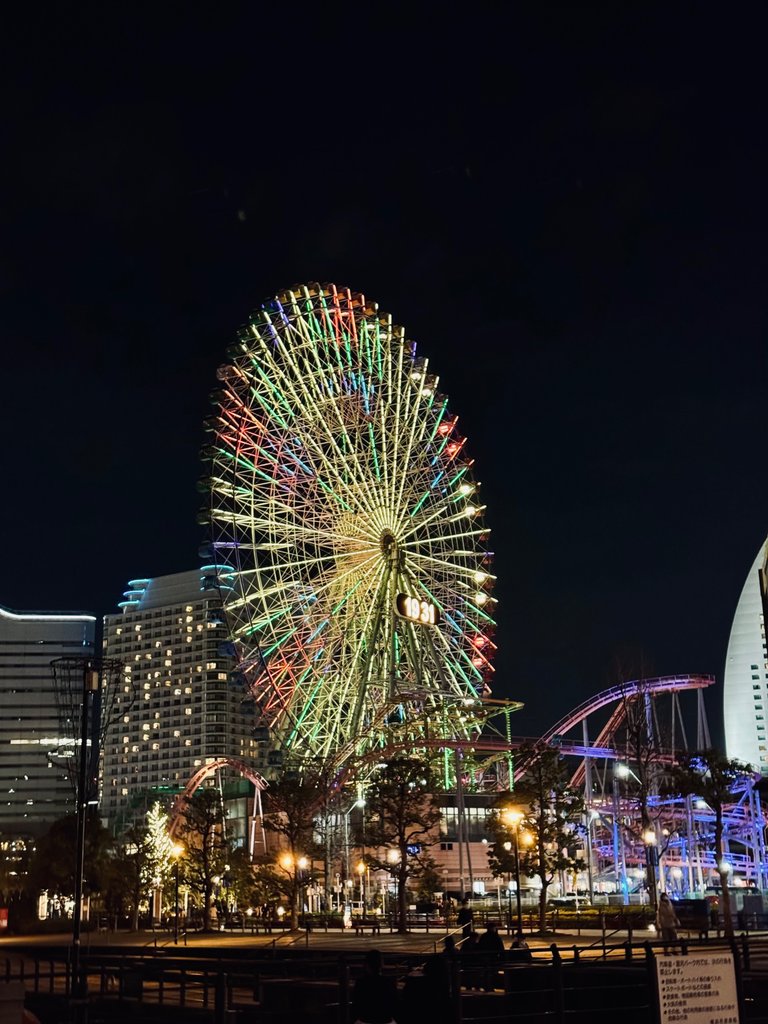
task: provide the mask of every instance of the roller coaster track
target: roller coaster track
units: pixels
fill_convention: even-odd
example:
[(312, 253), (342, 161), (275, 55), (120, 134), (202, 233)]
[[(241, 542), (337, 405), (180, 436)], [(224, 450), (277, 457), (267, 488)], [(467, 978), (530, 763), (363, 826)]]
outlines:
[(257, 790), (262, 791), (269, 785), (263, 777), (245, 762), (235, 758), (227, 757), (221, 757), (207, 763), (203, 766), (189, 779), (183, 792), (176, 797), (170, 814), (169, 835), (173, 838), (180, 824), (187, 802), (203, 782), (207, 778), (220, 769), (228, 767), (234, 770), (254, 784)]
[[(616, 705), (608, 720), (595, 740), (583, 746), (585, 756), (615, 758), (617, 753), (613, 749), (613, 738), (626, 717), (627, 704), (640, 696), (656, 696), (690, 690), (701, 690), (715, 684), (715, 677), (710, 675), (676, 675), (629, 681), (603, 690), (578, 706), (560, 720), (539, 739), (538, 744), (542, 746), (556, 745), (565, 753), (580, 753), (575, 744), (564, 739), (565, 734), (588, 719), (594, 713), (611, 704)], [(584, 779), (584, 766), (583, 761), (570, 781), (573, 786), (581, 785)], [(515, 778), (520, 779), (532, 762), (532, 757), (516, 765)]]

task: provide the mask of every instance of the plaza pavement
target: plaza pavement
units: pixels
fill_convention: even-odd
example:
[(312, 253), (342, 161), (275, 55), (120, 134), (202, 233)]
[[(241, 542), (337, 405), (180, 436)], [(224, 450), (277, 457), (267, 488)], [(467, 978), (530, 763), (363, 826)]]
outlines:
[[(238, 931), (181, 934), (175, 945), (172, 932), (164, 930), (134, 932), (93, 931), (82, 934), (82, 948), (85, 953), (90, 947), (124, 949), (134, 954), (142, 951), (172, 956), (174, 950), (213, 949), (233, 949), (278, 952), (282, 949), (304, 949), (354, 954), (374, 947), (383, 951), (427, 955), (441, 949), (446, 934), (458, 935), (456, 931), (415, 929), (405, 935), (383, 929), (380, 934), (357, 934), (351, 929), (346, 931), (317, 929), (310, 932), (245, 933)], [(532, 951), (548, 949), (554, 944), (564, 948), (576, 945), (582, 949), (592, 946), (596, 950), (603, 950), (600, 930), (582, 929), (580, 933), (562, 930), (545, 937), (526, 934), (526, 939)], [(35, 947), (65, 947), (71, 944), (71, 934), (61, 933), (55, 935), (3, 936), (0, 940), (0, 956)], [(633, 944), (659, 939), (654, 931), (633, 931)], [(605, 936), (607, 945), (619, 946), (627, 940), (627, 933), (622, 931)], [(506, 947), (510, 946), (513, 936), (502, 933)]]

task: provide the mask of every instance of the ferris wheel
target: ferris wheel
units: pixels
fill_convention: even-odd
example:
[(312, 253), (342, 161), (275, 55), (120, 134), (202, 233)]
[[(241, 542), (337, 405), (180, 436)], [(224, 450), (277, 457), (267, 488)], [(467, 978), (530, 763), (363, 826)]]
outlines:
[(255, 702), (258, 730), (268, 730), (272, 748), (289, 758), (332, 763), (395, 745), (417, 748), (445, 737), (472, 738), (483, 721), (482, 698), (488, 694), (494, 650), (492, 555), (472, 467), (457, 420), (430, 367), (401, 328), (362, 295), (334, 285), (296, 286), (264, 304), (251, 318), (218, 371), (220, 389), (211, 397), (217, 409), (206, 425), (212, 436), (205, 450), (212, 560), (247, 699)]

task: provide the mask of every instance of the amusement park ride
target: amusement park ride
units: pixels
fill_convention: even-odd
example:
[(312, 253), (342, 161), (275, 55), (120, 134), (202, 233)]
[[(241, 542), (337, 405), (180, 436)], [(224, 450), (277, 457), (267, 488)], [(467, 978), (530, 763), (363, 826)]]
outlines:
[[(340, 777), (362, 784), (375, 766), (398, 752), (436, 752), (446, 790), (511, 790), (527, 769), (515, 753), (525, 742), (511, 735), (510, 716), (523, 705), (490, 697), (495, 644), (493, 556), (472, 459), (439, 379), (400, 326), (362, 295), (329, 284), (292, 287), (264, 304), (241, 331), (219, 372), (205, 452), (211, 563), (221, 595), (236, 671), (232, 677), (256, 713), (255, 736), (268, 741), (270, 769), (321, 764)], [(641, 706), (661, 759), (689, 746), (679, 699), (684, 691), (697, 695), (695, 749), (710, 746), (702, 693), (715, 681), (709, 676), (676, 676), (630, 683), (603, 692), (564, 718), (536, 743), (553, 744), (574, 761), (573, 785), (584, 788), (586, 808), (585, 870), (591, 891), (610, 886), (628, 895), (652, 852), (662, 886), (680, 892), (704, 889), (715, 866), (709, 840), (713, 813), (694, 799), (668, 803), (653, 795), (653, 836), (639, 837), (628, 781), (635, 769), (618, 742), (630, 708)], [(728, 811), (726, 833), (734, 874), (757, 887), (767, 885), (763, 812), (756, 786), (747, 782)], [(607, 720), (590, 736), (590, 724), (608, 708)], [(266, 783), (256, 772), (257, 794)]]

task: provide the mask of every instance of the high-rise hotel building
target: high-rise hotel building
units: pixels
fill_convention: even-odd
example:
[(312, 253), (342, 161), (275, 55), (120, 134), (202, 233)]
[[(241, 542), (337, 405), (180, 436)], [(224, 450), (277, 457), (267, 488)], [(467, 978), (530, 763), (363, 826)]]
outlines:
[[(232, 757), (253, 765), (260, 745), (253, 737), (253, 707), (230, 678), (233, 660), (227, 652), (226, 635), (220, 599), (212, 576), (203, 569), (154, 578), (132, 580), (119, 606), (122, 612), (104, 617), (104, 655), (125, 664), (120, 707), (113, 712), (103, 755), (102, 814), (114, 828), (141, 817), (154, 800), (178, 793), (201, 767), (221, 757)], [(245, 820), (245, 813), (229, 809), (234, 816)], [(248, 790), (243, 788), (243, 803)]]
[(766, 644), (766, 615), (768, 603), (768, 538), (760, 549), (746, 579), (734, 616), (727, 652), (724, 686), (724, 716), (726, 751), (729, 758), (735, 758), (753, 765), (764, 775), (768, 775), (768, 648)]
[(0, 700), (3, 704), (0, 719), (0, 834), (4, 837), (34, 836), (46, 831), (50, 823), (75, 810), (74, 789), (67, 769), (75, 738), (61, 724), (51, 663), (56, 659), (93, 656), (96, 618), (90, 615), (49, 612), (17, 613), (0, 607)]

